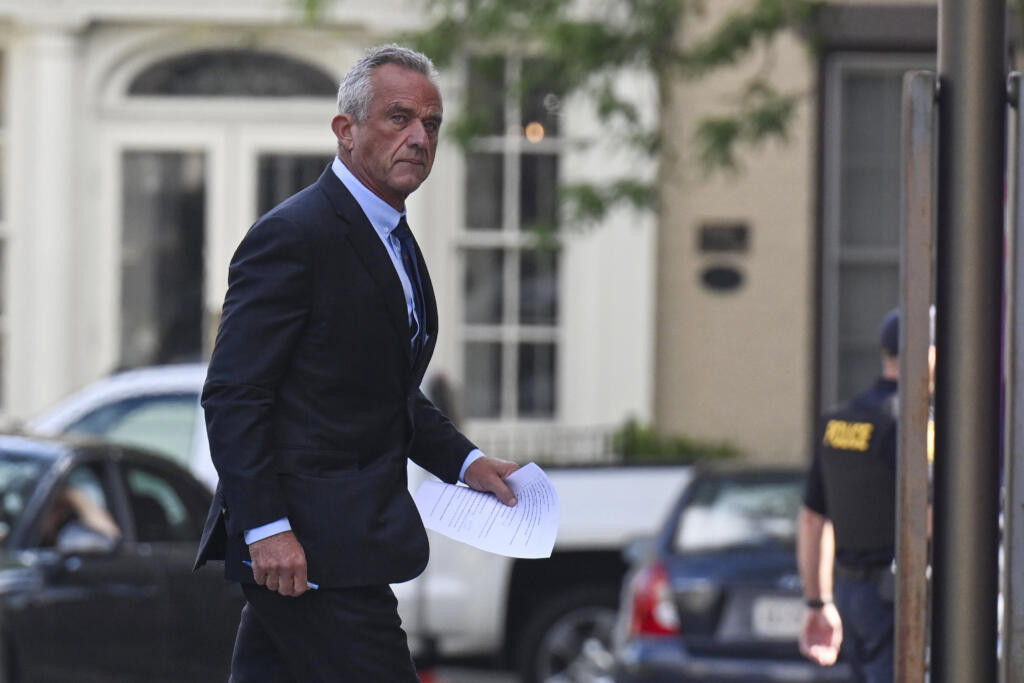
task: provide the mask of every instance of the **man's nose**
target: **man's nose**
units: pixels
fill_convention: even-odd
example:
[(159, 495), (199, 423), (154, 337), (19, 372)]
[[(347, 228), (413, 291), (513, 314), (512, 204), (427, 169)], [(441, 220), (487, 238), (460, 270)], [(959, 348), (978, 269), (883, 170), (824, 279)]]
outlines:
[(429, 138), (424, 123), (418, 119), (414, 119), (409, 127), (409, 134), (407, 140), (408, 146), (421, 147), (426, 146)]

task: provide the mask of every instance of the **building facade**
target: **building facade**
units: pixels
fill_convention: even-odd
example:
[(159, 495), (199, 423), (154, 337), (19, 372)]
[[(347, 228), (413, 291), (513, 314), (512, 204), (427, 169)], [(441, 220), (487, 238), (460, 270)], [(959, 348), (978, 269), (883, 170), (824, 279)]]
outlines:
[[(646, 116), (660, 116), (675, 163), (662, 176), (660, 217), (621, 210), (588, 231), (558, 229), (556, 183), (655, 174), (654, 165), (617, 150), (584, 104), (540, 85), (519, 99), (505, 87), (532, 64), (518, 55), (462, 60), (441, 74), (448, 117), (470, 100), (486, 114), (487, 130), (465, 150), (444, 138), (430, 180), (410, 198), (410, 220), (427, 257), (443, 324), (425, 389), (446, 401), (466, 430), (494, 455), (574, 457), (607, 451), (607, 435), (630, 417), (666, 433), (733, 442), (755, 460), (796, 461), (806, 458), (815, 415), (865, 382), (877, 371), (876, 324), (898, 298), (900, 83), (905, 70), (935, 66), (936, 7), (932, 2), (829, 4), (814, 36), (783, 36), (733, 69), (678, 84), (671, 107), (658, 112), (654, 84), (638, 73), (621, 79)], [(330, 128), (336, 83), (366, 47), (418, 26), (420, 5), (409, 0), (331, 4), (323, 22), (306, 26), (292, 0), (0, 0), (0, 382), (2, 411), (23, 418), (114, 369), (207, 358), (217, 326), (231, 252), (255, 217), (319, 175), (335, 149)], [(773, 142), (744, 154), (739, 174), (704, 178), (693, 162), (690, 142), (696, 121), (729, 99), (767, 61), (777, 86), (804, 93), (785, 143)], [(708, 4), (704, 28), (743, 3), (724, 0)]]
[[(417, 5), (409, 2), (335, 3), (322, 23), (306, 26), (292, 0), (76, 0), (0, 0), (0, 53), (3, 63), (0, 116), (0, 237), (2, 241), (2, 408), (7, 415), (24, 418), (114, 369), (208, 358), (217, 325), (232, 251), (256, 217), (318, 176), (335, 151), (330, 125), (338, 80), (367, 47), (418, 25)], [(470, 97), (486, 103), (493, 126), (466, 151), (444, 139), (431, 178), (409, 200), (409, 215), (431, 271), (443, 324), (425, 388), (446, 397), (466, 429), (494, 454), (525, 456), (602, 451), (604, 436), (628, 417), (649, 420), (652, 414), (655, 220), (649, 215), (620, 213), (588, 232), (557, 231), (556, 182), (620, 173), (624, 163), (604, 148), (575, 144), (600, 132), (584, 106), (540, 86), (521, 101), (507, 96), (504, 83), (531, 65), (528, 60), (501, 58), (496, 71), (465, 60), (442, 72), (442, 90), (449, 117)], [(640, 78), (629, 80), (637, 99), (653, 112), (653, 90)], [(545, 239), (538, 227), (556, 228), (557, 240)], [(642, 162), (631, 169), (640, 174), (651, 172)]]
[[(675, 154), (684, 161), (661, 187), (664, 204), (659, 233), (654, 418), (659, 429), (734, 441), (754, 460), (800, 462), (809, 456), (815, 419), (824, 408), (851, 396), (880, 372), (877, 330), (885, 313), (899, 302), (901, 92), (903, 73), (915, 69), (935, 69), (937, 10), (934, 2), (885, 3), (862, 1), (828, 4), (808, 36), (783, 35), (766, 48), (760, 48), (735, 68), (699, 81), (680, 83), (667, 118), (680, 133), (673, 136)], [(802, 93), (785, 142), (771, 141), (742, 155), (740, 173), (704, 179), (685, 159), (692, 158), (690, 142), (696, 121), (734, 100), (747, 79), (767, 65), (773, 84), (782, 91)], [(710, 2), (705, 22), (692, 28), (698, 34), (743, 3)], [(722, 270), (731, 271), (733, 288), (708, 286), (708, 276)]]

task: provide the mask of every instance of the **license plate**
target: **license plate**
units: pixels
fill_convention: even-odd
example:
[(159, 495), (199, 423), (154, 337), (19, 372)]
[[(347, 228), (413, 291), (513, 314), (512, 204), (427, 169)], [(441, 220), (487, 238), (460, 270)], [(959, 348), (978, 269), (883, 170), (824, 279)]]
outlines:
[(751, 628), (754, 635), (770, 639), (797, 639), (802, 628), (803, 610), (803, 602), (798, 598), (768, 597), (761, 597), (754, 600), (752, 607), (752, 621)]

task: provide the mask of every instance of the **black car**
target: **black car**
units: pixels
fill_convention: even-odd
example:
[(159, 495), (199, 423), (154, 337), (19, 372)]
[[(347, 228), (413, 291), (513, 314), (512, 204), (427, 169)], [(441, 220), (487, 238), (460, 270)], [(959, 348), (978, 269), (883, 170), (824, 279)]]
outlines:
[(638, 552), (625, 582), (615, 636), (616, 682), (658, 681), (743, 682), (853, 681), (849, 668), (841, 662), (833, 667), (819, 667), (799, 655), (797, 640), (802, 623), (803, 608), (801, 588), (795, 560), (796, 519), (801, 500), (803, 470), (792, 469), (708, 469), (698, 473), (682, 493), (659, 532), (643, 552)]
[(191, 573), (198, 539), (211, 498), (210, 492), (186, 471), (167, 460), (127, 448), (95, 442), (74, 442), (0, 435), (0, 681), (96, 681), (222, 681), (227, 679), (234, 633), (243, 601), (237, 586), (226, 583), (217, 571)]

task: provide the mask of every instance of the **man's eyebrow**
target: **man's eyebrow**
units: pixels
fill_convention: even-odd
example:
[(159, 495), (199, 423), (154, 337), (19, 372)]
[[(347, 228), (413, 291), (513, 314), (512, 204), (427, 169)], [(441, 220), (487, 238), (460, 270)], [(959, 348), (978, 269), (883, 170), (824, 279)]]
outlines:
[(410, 115), (414, 112), (412, 108), (402, 104), (398, 103), (392, 103), (387, 107), (385, 111), (386, 115), (390, 115), (398, 113), (403, 114)]
[[(396, 102), (389, 105), (385, 110), (385, 115), (390, 116), (396, 114), (402, 114), (410, 117), (415, 116), (416, 112), (414, 108)], [(432, 121), (440, 124), (442, 120), (442, 112), (438, 111), (437, 113), (428, 114), (422, 118), (426, 120)]]

